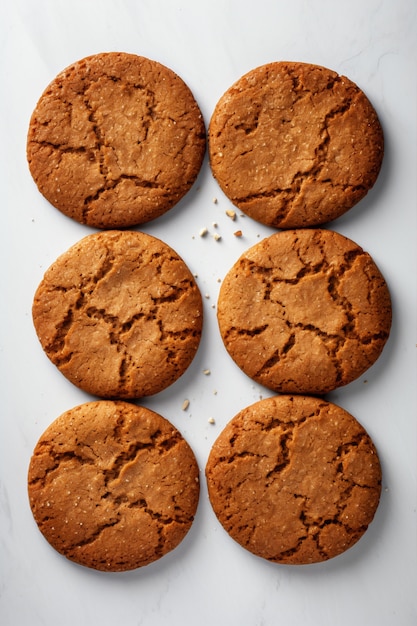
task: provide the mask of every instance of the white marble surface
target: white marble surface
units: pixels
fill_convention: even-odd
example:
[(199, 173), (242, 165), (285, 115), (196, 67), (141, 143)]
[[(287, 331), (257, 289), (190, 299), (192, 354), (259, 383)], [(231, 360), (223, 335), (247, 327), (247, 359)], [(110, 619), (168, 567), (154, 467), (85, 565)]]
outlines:
[[(2, 376), (0, 482), (0, 623), (4, 626), (78, 625), (221, 626), (343, 626), (355, 623), (370, 626), (408, 626), (416, 623), (416, 168), (416, 0), (162, 0), (13, 0), (1, 2), (0, 29), (1, 96), (0, 101), (0, 170), (2, 195), (0, 356)], [(327, 563), (305, 567), (285, 567), (262, 561), (237, 546), (220, 527), (208, 504), (203, 472), (210, 446), (226, 422), (241, 408), (268, 394), (241, 374), (226, 355), (217, 330), (215, 305), (220, 279), (242, 251), (272, 232), (242, 216), (234, 224), (224, 213), (230, 205), (213, 180), (206, 161), (195, 188), (171, 213), (143, 228), (176, 248), (196, 274), (205, 299), (206, 321), (201, 348), (188, 373), (169, 390), (143, 402), (175, 423), (193, 447), (202, 471), (202, 496), (193, 529), (178, 549), (151, 566), (125, 574), (103, 574), (74, 565), (53, 551), (40, 535), (30, 513), (26, 491), (27, 466), (34, 444), (47, 425), (63, 411), (90, 398), (67, 383), (43, 355), (31, 324), (31, 297), (45, 270), (60, 253), (90, 231), (62, 216), (41, 197), (30, 177), (24, 154), (29, 115), (45, 86), (63, 68), (87, 54), (118, 49), (147, 56), (166, 64), (182, 76), (194, 93), (208, 122), (217, 99), (242, 73), (270, 60), (297, 60), (322, 64), (348, 76), (366, 91), (378, 111), (385, 131), (386, 157), (375, 189), (355, 208), (331, 226), (356, 241), (372, 254), (388, 281), (393, 299), (394, 319), (391, 337), (380, 360), (358, 381), (328, 396), (362, 421), (379, 448), (384, 474), (382, 499), (375, 520), (361, 541), (347, 553)], [(211, 234), (203, 240), (197, 234), (206, 225)], [(181, 411), (184, 398), (191, 399), (188, 412)], [(240, 240), (232, 236), (237, 227), (245, 234)], [(214, 221), (222, 240), (213, 240)]]

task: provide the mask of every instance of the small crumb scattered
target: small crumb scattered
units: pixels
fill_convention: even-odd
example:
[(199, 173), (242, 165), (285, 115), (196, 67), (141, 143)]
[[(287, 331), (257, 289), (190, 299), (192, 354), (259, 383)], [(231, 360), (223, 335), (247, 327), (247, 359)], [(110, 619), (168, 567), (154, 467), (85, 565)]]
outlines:
[(219, 283), (221, 283), (221, 278), (218, 278), (217, 281)]
[(242, 233), (243, 234), (241, 230), (238, 230), (234, 232), (234, 236), (238, 237), (242, 237)]
[(217, 390), (213, 390), (213, 395), (217, 395), (218, 391), (217, 393)]
[(211, 424), (215, 424), (215, 419), (212, 417), (211, 416), (208, 420), (209, 423)]
[(206, 236), (208, 232), (208, 229), (205, 227), (203, 227), (199, 232), (199, 236), (202, 237)]
[(203, 372), (204, 375), (210, 375), (211, 373), (210, 369), (204, 369)]
[(213, 236), (213, 237), (216, 241), (220, 241), (221, 240), (221, 236), (217, 233), (216, 232)]
[(206, 300), (207, 299), (211, 298), (210, 297), (210, 296), (207, 292), (205, 295)]
[(234, 210), (230, 209), (229, 209), (225, 211), (226, 215), (234, 221), (236, 218), (236, 212)]
[(218, 227), (218, 223), (217, 222), (213, 222), (212, 225), (215, 229), (216, 228)]
[(212, 200), (214, 204), (217, 204), (218, 201), (216, 197), (213, 197), (213, 200)]
[(187, 399), (186, 398), (183, 402), (182, 406), (182, 410), (184, 411), (187, 410), (190, 404), (190, 401)]

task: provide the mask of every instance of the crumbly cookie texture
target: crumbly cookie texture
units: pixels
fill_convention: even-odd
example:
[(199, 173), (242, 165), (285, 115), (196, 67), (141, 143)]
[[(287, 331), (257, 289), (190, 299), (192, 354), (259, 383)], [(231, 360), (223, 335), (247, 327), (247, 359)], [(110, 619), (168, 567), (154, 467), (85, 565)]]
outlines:
[(127, 231), (102, 231), (85, 237), (57, 259), (46, 272), (35, 294), (32, 310), (34, 325), (41, 344), (48, 357), (73, 384), (96, 396), (110, 398), (135, 398), (154, 394), (166, 388), (180, 377), (192, 362), (201, 339), (203, 312), (202, 297), (193, 276), (184, 262), (173, 249), (160, 240), (144, 233)]
[(31, 509), (41, 532), (54, 548), (69, 559), (85, 566), (104, 571), (126, 571), (146, 565), (162, 557), (178, 545), (191, 527), (197, 507), (199, 495), (199, 471), (193, 452), (178, 430), (164, 418), (151, 410), (121, 401), (98, 401), (84, 404), (67, 411), (52, 423), (39, 439), (30, 462), (28, 477), (28, 490)]
[(364, 197), (374, 184), (380, 171), (384, 149), (383, 132), (375, 110), (363, 92), (349, 79), (323, 67), (304, 63), (277, 62), (264, 65), (247, 73), (226, 91), (217, 104), (211, 118), (209, 128), (209, 150), (211, 169), (222, 190), (237, 207), (256, 220), (273, 227), (294, 228), (323, 224), (340, 216)]
[(191, 92), (183, 80), (167, 67), (146, 58), (127, 53), (112, 52), (93, 55), (77, 62), (60, 73), (44, 91), (31, 117), (27, 143), (27, 156), (31, 173), (40, 191), (51, 204), (73, 219), (97, 228), (121, 228), (143, 223), (158, 217), (174, 206), (192, 186), (201, 167), (206, 145), (205, 127), (201, 112)]
[(354, 242), (335, 232), (324, 229), (298, 229), (278, 232), (260, 242), (244, 253), (227, 274), (220, 289), (217, 312), (220, 332), (227, 351), (239, 367), (251, 378), (276, 392), (291, 393), (323, 394), (353, 381), (367, 370), (378, 358), (389, 336), (392, 315), (390, 296), (385, 280), (369, 254)]
[(335, 557), (354, 545), (362, 536), (373, 518), (379, 502), (381, 487), (381, 470), (377, 452), (368, 434), (355, 418), (338, 406), (314, 397), (284, 395), (263, 400), (243, 410), (230, 421), (214, 443), (207, 462), (206, 471), (210, 501), (220, 522), (232, 538), (252, 553), (274, 562), (297, 565), (315, 563)]

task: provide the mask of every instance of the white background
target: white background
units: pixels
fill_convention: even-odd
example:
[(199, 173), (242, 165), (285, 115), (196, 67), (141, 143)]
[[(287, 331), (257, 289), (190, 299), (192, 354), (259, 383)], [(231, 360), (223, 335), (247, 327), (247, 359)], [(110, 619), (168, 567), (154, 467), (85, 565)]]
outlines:
[[(0, 30), (1, 96), (0, 101), (1, 253), (1, 357), (0, 622), (4, 626), (76, 625), (218, 626), (332, 626), (358, 624), (369, 626), (407, 626), (416, 623), (416, 79), (416, 0), (255, 0), (113, 0), (13, 0), (1, 2)], [(42, 198), (29, 175), (24, 151), (29, 117), (44, 88), (62, 69), (88, 54), (115, 50), (141, 54), (169, 66), (187, 82), (199, 103), (207, 124), (219, 96), (245, 72), (271, 60), (294, 60), (321, 64), (348, 76), (366, 92), (377, 110), (385, 131), (386, 153), (379, 180), (365, 199), (330, 227), (356, 241), (371, 254), (385, 276), (392, 295), (394, 319), (391, 336), (381, 358), (361, 379), (327, 397), (355, 415), (375, 439), (384, 471), (382, 499), (374, 521), (360, 543), (344, 554), (324, 564), (294, 567), (273, 564), (252, 556), (232, 541), (220, 527), (208, 503), (203, 469), (212, 443), (228, 420), (245, 406), (271, 393), (248, 380), (227, 357), (218, 332), (215, 305), (221, 278), (244, 250), (272, 232), (244, 216), (233, 222), (224, 213), (230, 206), (211, 176), (207, 160), (193, 189), (170, 213), (142, 228), (172, 245), (197, 275), (205, 306), (204, 336), (197, 357), (183, 378), (166, 391), (142, 402), (171, 420), (189, 441), (201, 466), (201, 500), (194, 525), (181, 546), (153, 565), (126, 574), (105, 574), (77, 566), (54, 552), (41, 536), (31, 515), (26, 494), (27, 467), (34, 445), (48, 424), (64, 411), (91, 398), (66, 381), (43, 354), (31, 323), (32, 296), (46, 269), (61, 252), (93, 230), (66, 219)], [(210, 231), (205, 239), (198, 236), (203, 226)], [(187, 411), (181, 410), (184, 398), (191, 400)], [(232, 232), (241, 228), (244, 237), (237, 239)]]

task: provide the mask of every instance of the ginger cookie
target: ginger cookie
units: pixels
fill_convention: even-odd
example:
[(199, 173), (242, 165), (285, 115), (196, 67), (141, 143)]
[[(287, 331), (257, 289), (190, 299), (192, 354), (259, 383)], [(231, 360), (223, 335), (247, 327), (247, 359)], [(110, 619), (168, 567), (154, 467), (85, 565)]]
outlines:
[(295, 228), (323, 224), (340, 216), (363, 198), (375, 183), (382, 163), (384, 147), (383, 132), (374, 108), (360, 88), (347, 78), (321, 66), (294, 62), (276, 62), (261, 66), (246, 74), (227, 90), (216, 105), (209, 126), (209, 150), (211, 169), (221, 188), (230, 201), (255, 220), (270, 226), (282, 228)]
[(206, 140), (205, 127), (201, 112), (190, 90), (181, 78), (168, 68), (153, 60), (127, 53), (112, 52), (93, 55), (78, 61), (60, 73), (43, 92), (31, 117), (27, 142), (27, 155), (30, 171), (40, 191), (51, 204), (78, 222), (102, 229), (128, 227), (155, 219), (173, 207), (190, 189), (200, 170), (205, 152)]
[(323, 394), (353, 381), (366, 371), (379, 357), (388, 338), (391, 326), (391, 302), (386, 282), (370, 255), (354, 242), (335, 232), (324, 229), (281, 230), (253, 246), (240, 257), (223, 280), (218, 299), (218, 320), (220, 332), (227, 351), (236, 363), (250, 378), (277, 392), (290, 393)]
[(97, 401), (83, 404), (64, 413), (49, 426), (40, 438), (33, 452), (28, 473), (28, 490), (31, 508), (37, 525), (48, 542), (60, 553), (69, 559), (87, 567), (105, 571), (124, 571), (147, 565), (173, 550), (183, 539), (191, 527), (197, 507), (199, 495), (199, 471), (193, 452), (179, 431), (167, 420), (153, 411), (122, 401)]
[(320, 399), (306, 396), (288, 396), (284, 395), (260, 401), (242, 410), (230, 421), (214, 443), (207, 462), (206, 469), (209, 496), (214, 512), (229, 535), (250, 552), (274, 562), (288, 564), (308, 564), (327, 560), (344, 552), (359, 540), (372, 520), (379, 502), (381, 487), (381, 468), (376, 450), (368, 434), (354, 417), (338, 406)]
[(46, 272), (36, 291), (33, 304), (33, 321), (40, 342), (47, 356), (72, 383), (90, 394), (108, 398), (134, 398), (155, 394), (175, 382), (186, 370), (195, 356), (201, 338), (203, 309), (201, 294), (189, 269), (175, 251), (162, 241), (145, 233), (126, 231), (102, 231), (87, 236), (73, 246), (56, 260)]

